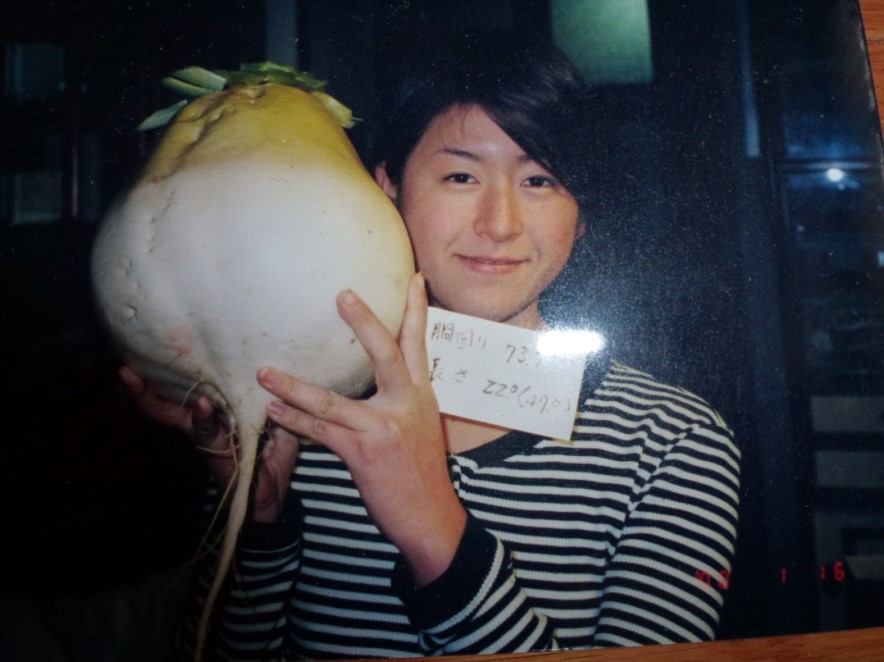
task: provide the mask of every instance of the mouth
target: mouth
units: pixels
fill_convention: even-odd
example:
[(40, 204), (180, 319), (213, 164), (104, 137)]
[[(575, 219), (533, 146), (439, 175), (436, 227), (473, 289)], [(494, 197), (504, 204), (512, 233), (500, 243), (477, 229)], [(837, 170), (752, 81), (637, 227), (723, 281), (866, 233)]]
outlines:
[(514, 271), (520, 266), (526, 263), (526, 259), (494, 257), (485, 256), (457, 255), (459, 261), (472, 271), (482, 274), (500, 275), (510, 273)]

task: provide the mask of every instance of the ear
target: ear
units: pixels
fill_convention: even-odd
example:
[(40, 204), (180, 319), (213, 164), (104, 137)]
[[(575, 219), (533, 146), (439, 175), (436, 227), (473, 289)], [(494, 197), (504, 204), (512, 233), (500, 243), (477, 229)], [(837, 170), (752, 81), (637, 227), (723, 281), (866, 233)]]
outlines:
[(387, 174), (385, 162), (380, 162), (375, 167), (374, 172), (375, 180), (390, 199), (395, 203), (398, 201), (398, 186), (393, 183)]
[(586, 231), (587, 227), (586, 221), (580, 220), (577, 225), (575, 235), (575, 241), (583, 237)]

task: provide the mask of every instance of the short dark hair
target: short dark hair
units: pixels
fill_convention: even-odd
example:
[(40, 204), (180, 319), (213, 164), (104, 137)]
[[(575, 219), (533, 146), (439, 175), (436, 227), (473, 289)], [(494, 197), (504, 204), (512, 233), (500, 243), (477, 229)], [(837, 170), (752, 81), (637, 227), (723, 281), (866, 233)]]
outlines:
[(479, 106), (532, 158), (549, 170), (575, 197), (583, 215), (590, 201), (598, 155), (594, 154), (589, 134), (591, 122), (587, 112), (589, 97), (588, 91), (572, 62), (550, 41), (534, 33), (508, 32), (477, 32), (424, 45), (422, 52), (408, 52), (393, 80), (395, 85), (387, 92), (380, 119), (380, 132), (375, 141), (374, 163), (384, 163), (390, 180), (399, 184), (408, 158), (435, 117), (453, 106)]

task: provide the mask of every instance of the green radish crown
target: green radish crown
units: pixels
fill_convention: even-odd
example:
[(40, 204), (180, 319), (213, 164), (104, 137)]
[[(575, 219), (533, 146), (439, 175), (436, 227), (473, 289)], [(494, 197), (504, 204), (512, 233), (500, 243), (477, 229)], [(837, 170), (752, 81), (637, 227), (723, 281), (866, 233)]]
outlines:
[(325, 83), (290, 66), (270, 62), (241, 64), (239, 71), (210, 70), (197, 66), (186, 67), (161, 80), (163, 86), (186, 98), (170, 106), (155, 112), (147, 118), (138, 126), (138, 130), (150, 130), (167, 124), (192, 99), (233, 87), (253, 85), (274, 84), (291, 86), (309, 92), (329, 110), (344, 128), (351, 128), (357, 119), (353, 117), (352, 111), (324, 91)]

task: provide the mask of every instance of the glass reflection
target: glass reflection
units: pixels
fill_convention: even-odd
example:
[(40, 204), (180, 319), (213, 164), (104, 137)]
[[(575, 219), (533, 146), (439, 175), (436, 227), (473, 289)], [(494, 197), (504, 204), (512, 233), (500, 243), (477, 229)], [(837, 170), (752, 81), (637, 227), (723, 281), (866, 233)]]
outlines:
[[(628, 2), (635, 25), (627, 65), (596, 73), (598, 152), (606, 167), (582, 262), (558, 287), (555, 314), (562, 325), (598, 330), (619, 359), (698, 393), (714, 404), (734, 428), (744, 451), (744, 494), (738, 558), (728, 590), (722, 637), (745, 637), (884, 624), (881, 560), (884, 555), (884, 446), (884, 346), (881, 139), (857, 3), (851, 0), (705, 3)], [(85, 265), (94, 222), (136, 169), (153, 140), (131, 129), (166, 100), (156, 82), (170, 70), (193, 63), (227, 69), (273, 54), (329, 80), (329, 86), (366, 120), (350, 134), (362, 153), (370, 154), (375, 95), (390, 64), (428, 31), (530, 25), (552, 34), (574, 20), (575, 3), (516, 0), (430, 2), (267, 1), (265, 14), (252, 3), (195, 0), (188, 3), (83, 2), (74, 8), (47, 1), (25, 11), (6, 6), (0, 12), (4, 49), (4, 162), (0, 192), (3, 297), (16, 322), (7, 326), (4, 366), (19, 388), (6, 405), (15, 414), (38, 402), (57, 402), (61, 430), (48, 436), (22, 417), (12, 415), (2, 481), (18, 505), (7, 517), (23, 535), (2, 550), (3, 559), (21, 571), (7, 580), (6, 590), (78, 591), (114, 586), (181, 562), (192, 545), (198, 463), (173, 439), (150, 427), (131, 432), (132, 413), (114, 380), (113, 361), (92, 321)], [(39, 477), (40, 495), (20, 503)], [(87, 531), (81, 542), (71, 544), (71, 531)], [(118, 420), (101, 421), (108, 410), (120, 412)], [(51, 552), (65, 545), (65, 559)]]

